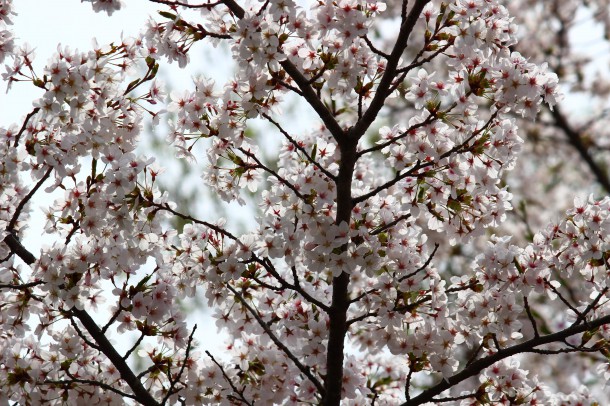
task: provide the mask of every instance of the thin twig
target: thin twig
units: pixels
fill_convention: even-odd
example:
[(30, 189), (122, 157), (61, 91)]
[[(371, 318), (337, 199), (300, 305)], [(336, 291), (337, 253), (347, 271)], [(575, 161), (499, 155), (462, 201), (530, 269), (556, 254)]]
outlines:
[(168, 372), (168, 378), (170, 382), (170, 387), (167, 394), (160, 404), (165, 405), (169, 399), (170, 396), (178, 392), (174, 388), (177, 382), (179, 382), (181, 377), (183, 374), (187, 364), (192, 346), (193, 338), (194, 338), (194, 334), (198, 326), (195, 324), (189, 337), (187, 345), (185, 352), (185, 356), (179, 371), (175, 379), (172, 379), (170, 374)]
[(221, 1), (217, 1), (212, 3), (205, 3), (194, 5), (196, 4), (190, 4), (185, 2), (170, 0), (149, 0), (150, 2), (167, 5), (171, 7), (182, 6), (182, 7), (195, 9), (200, 8), (206, 8), (210, 9), (222, 3)]
[(21, 212), (27, 203), (33, 196), (36, 192), (48, 178), (53, 170), (53, 167), (49, 167), (45, 173), (28, 194), (21, 200), (19, 204), (16, 208), (14, 213), (8, 225), (7, 226), (6, 230), (10, 231), (14, 230), (15, 227)]
[(557, 289), (556, 287), (547, 280), (545, 280), (545, 285), (549, 287), (559, 298), (564, 304), (578, 316), (577, 320), (579, 320), (581, 315), (581, 311), (580, 313), (573, 305), (569, 303)]
[(14, 147), (18, 147), (19, 141), (23, 133), (26, 129), (29, 121), (40, 109), (40, 107), (36, 107), (29, 113), (27, 115), (24, 121), (22, 126), (16, 136), (13, 145)]
[(350, 138), (358, 139), (364, 135), (366, 131), (375, 120), (379, 112), (384, 105), (387, 97), (387, 91), (391, 87), (395, 77), (398, 64), (401, 57), (406, 47), (410, 36), (425, 6), (431, 0), (416, 0), (408, 14), (406, 12), (406, 2), (403, 3), (404, 11), (402, 18), (401, 26), (394, 46), (387, 61), (384, 73), (377, 87), (375, 95), (369, 106), (363, 116), (350, 130)]
[(127, 360), (132, 353), (137, 349), (143, 340), (146, 336), (146, 334), (142, 331), (139, 337), (131, 348), (124, 354), (122, 358), (125, 360)]
[(250, 158), (255, 161), (258, 168), (262, 169), (270, 174), (287, 187), (298, 197), (306, 203), (309, 204), (306, 197), (292, 184), (288, 181), (279, 175), (277, 172), (263, 164), (252, 152), (248, 151), (241, 147), (237, 149)]
[(383, 225), (377, 228), (370, 233), (372, 235), (377, 235), (391, 228), (396, 225), (403, 220), (407, 219), (411, 217), (411, 213), (407, 213), (396, 218), (396, 219), (389, 223)]
[(398, 279), (398, 282), (401, 282), (414, 276), (418, 273), (425, 269), (429, 266), (437, 251), (439, 247), (439, 243), (435, 243), (433, 251), (430, 255), (426, 261), (421, 267), (414, 271), (409, 274), (403, 276)]
[(227, 284), (226, 287), (234, 294), (252, 315), (271, 339), (295, 365), (316, 387), (321, 395), (324, 396), (325, 391), (322, 385), (313, 375), (308, 367), (302, 364), (290, 350), (290, 349), (283, 344), (275, 335), (264, 321), (258, 314), (236, 290), (231, 286)]
[(31, 288), (46, 283), (42, 281), (34, 281), (36, 282), (32, 282), (24, 284), (17, 284), (19, 285), (11, 284), (0, 284), (0, 289), (8, 289), (23, 290), (27, 290)]
[(386, 59), (390, 59), (390, 55), (382, 51), (375, 47), (367, 35), (361, 36), (361, 38), (365, 40), (366, 43), (372, 52)]
[(224, 369), (216, 360), (209, 351), (206, 350), (205, 352), (208, 356), (213, 362), (213, 363), (217, 365), (226, 381), (227, 381), (233, 390), (241, 399), (245, 404), (252, 406), (254, 405), (254, 402), (249, 402), (245, 397), (243, 393), (243, 390), (241, 391), (237, 389), (230, 378), (226, 373)]
[(160, 210), (164, 210), (169, 212), (185, 220), (191, 221), (197, 224), (203, 225), (224, 236), (228, 237), (228, 238), (241, 244), (238, 238), (231, 233), (227, 231), (220, 227), (208, 222), (200, 220), (194, 217), (179, 212), (171, 208), (168, 203), (160, 204), (151, 200), (146, 202)]
[(45, 380), (41, 382), (41, 384), (50, 385), (71, 386), (72, 383), (77, 383), (89, 385), (101, 388), (108, 391), (113, 392), (123, 397), (133, 399), (137, 401), (138, 397), (132, 394), (119, 390), (112, 386), (105, 383), (91, 380), (78, 378), (70, 376), (70, 380)]
[(537, 337), (536, 338), (540, 336), (538, 331), (537, 324), (534, 318), (529, 305), (528, 298), (524, 296), (524, 306), (529, 319), (531, 324), (534, 331), (534, 337)]
[(279, 123), (274, 120), (268, 115), (263, 112), (262, 116), (274, 125), (290, 143), (306, 157), (308, 161), (318, 168), (321, 172), (325, 174), (329, 179), (336, 180), (336, 176), (331, 173), (323, 167), (314, 159), (311, 156), (288, 132), (283, 129)]
[(604, 297), (607, 292), (608, 292), (609, 288), (605, 287), (597, 296), (585, 309), (578, 317), (573, 324), (576, 325), (581, 323), (585, 318), (588, 313), (598, 304), (602, 297)]

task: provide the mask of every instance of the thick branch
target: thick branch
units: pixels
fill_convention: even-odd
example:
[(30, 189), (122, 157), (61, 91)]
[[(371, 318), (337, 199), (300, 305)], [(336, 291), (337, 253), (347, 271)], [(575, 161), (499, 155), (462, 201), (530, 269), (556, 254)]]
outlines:
[(523, 343), (507, 348), (499, 350), (497, 353), (473, 362), (465, 369), (453, 376), (443, 380), (435, 386), (425, 391), (407, 403), (404, 403), (400, 406), (416, 406), (433, 401), (435, 396), (469, 378), (478, 374), (484, 369), (499, 361), (520, 353), (535, 352), (535, 348), (539, 346), (556, 342), (562, 342), (569, 337), (606, 324), (610, 323), (610, 314), (584, 324), (574, 325), (556, 333), (534, 338)]
[(22, 245), (18, 239), (13, 233), (9, 233), (8, 237), (5, 237), (4, 241), (10, 248), (12, 253), (14, 253), (23, 260), (26, 264), (31, 265), (36, 261), (36, 257), (32, 254)]
[(327, 108), (310, 85), (309, 81), (293, 63), (286, 59), (280, 63), (284, 69), (292, 78), (298, 86), (302, 93), (302, 95), (310, 105), (316, 112), (332, 135), (337, 142), (341, 142), (344, 137), (344, 131), (335, 119), (333, 115)]
[(140, 381), (129, 367), (126, 362), (102, 332), (96, 323), (86, 311), (73, 308), (71, 312), (78, 318), (89, 333), (96, 342), (100, 349), (118, 370), (122, 379), (126, 382), (134, 393), (138, 401), (145, 405), (151, 405), (158, 406), (159, 404), (144, 387)]
[[(159, 404), (150, 394), (134, 374), (125, 361), (102, 332), (96, 323), (86, 311), (73, 308), (71, 312), (74, 316), (78, 318), (97, 344), (97, 348), (109, 359), (119, 372), (122, 379), (126, 382), (133, 392), (137, 400), (144, 405), (158, 406)], [(22, 246), (16, 238), (11, 234), (4, 240), (17, 255), (29, 265), (36, 261), (35, 256)], [(12, 246), (15, 242), (19, 245), (15, 248)]]
[[(343, 375), (344, 343), (348, 328), (347, 319), (347, 313), (350, 303), (348, 289), (350, 278), (349, 274), (343, 272), (338, 276), (333, 278), (333, 289), (331, 306), (328, 312), (329, 316), (329, 337), (326, 363), (327, 373), (325, 384), (326, 395), (323, 400), (323, 406), (340, 406)], [(354, 205), (351, 195), (353, 173), (356, 161), (358, 157), (356, 152), (357, 140), (350, 139), (348, 143), (340, 144), (341, 159), (337, 181), (337, 212), (335, 222), (338, 225), (344, 222), (350, 225), (352, 209)], [(342, 249), (348, 249), (345, 245)]]

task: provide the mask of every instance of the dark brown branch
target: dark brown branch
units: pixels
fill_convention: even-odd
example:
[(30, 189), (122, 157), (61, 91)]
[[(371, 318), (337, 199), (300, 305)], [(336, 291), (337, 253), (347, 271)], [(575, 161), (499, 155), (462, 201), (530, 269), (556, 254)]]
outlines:
[(411, 365), (412, 361), (410, 359), (409, 362), (409, 369), (406, 380), (405, 389), (405, 398), (408, 404), (410, 402), (411, 398), (410, 394), (410, 390), (411, 382), (414, 370)]
[(173, 209), (166, 203), (162, 205), (151, 200), (146, 202), (160, 210), (165, 210), (185, 220), (191, 221), (197, 224), (203, 225), (224, 236), (225, 236), (234, 241), (239, 242), (238, 238), (231, 233), (227, 231), (220, 227), (205, 221), (200, 220), (194, 217), (178, 212)]
[(377, 235), (391, 228), (396, 225), (403, 220), (407, 219), (411, 217), (411, 213), (407, 213), (396, 218), (396, 219), (389, 223), (383, 225), (377, 228), (370, 233), (372, 235)]
[(24, 284), (17, 284), (19, 285), (11, 284), (0, 284), (0, 289), (8, 289), (23, 290), (27, 290), (31, 288), (45, 283), (46, 282), (38, 281), (34, 281), (36, 282), (32, 282)]
[[(383, 143), (379, 144), (358, 152), (358, 155), (361, 156), (368, 153), (381, 150), (386, 147), (391, 145), (395, 143), (399, 140), (406, 137), (409, 133), (411, 131), (427, 125), (433, 122), (438, 117), (431, 114), (422, 122), (414, 125), (405, 130), (402, 134)], [(443, 112), (447, 113), (448, 111)]]
[(578, 317), (574, 322), (575, 323), (572, 324), (577, 325), (585, 321), (585, 325), (586, 323), (585, 318), (591, 310), (592, 310), (596, 307), (599, 302), (605, 295), (608, 292), (609, 288), (605, 287), (597, 296), (585, 309)]
[(396, 74), (396, 70), (400, 59), (407, 45), (408, 40), (423, 9), (430, 0), (416, 0), (409, 13), (403, 17), (399, 33), (393, 49), (387, 61), (386, 68), (378, 86), (374, 97), (367, 110), (362, 117), (350, 131), (350, 137), (358, 139), (362, 136), (374, 121), (382, 107), (384, 106), (388, 93)]
[(156, 406), (160, 405), (144, 387), (140, 381), (135, 375), (126, 362), (102, 332), (96, 323), (86, 311), (73, 308), (71, 311), (73, 315), (79, 319), (85, 328), (96, 342), (102, 353), (109, 359), (119, 372), (122, 379), (124, 380), (134, 393), (136, 400), (144, 405)]
[[(292, 266), (292, 270), (294, 279), (294, 283), (292, 284), (282, 277), (273, 266), (267, 257), (263, 260), (253, 255), (254, 261), (258, 263), (264, 267), (267, 272), (271, 275), (280, 283), (282, 288), (295, 291), (299, 294), (306, 300), (310, 303), (314, 304), (326, 312), (330, 309), (327, 305), (312, 296), (301, 287), (299, 279), (296, 276), (296, 268)], [(273, 287), (270, 287), (274, 290), (277, 290)]]
[(139, 347), (146, 335), (144, 332), (141, 332), (140, 335), (132, 347), (124, 354), (122, 358), (125, 360), (127, 360), (132, 353)]
[(337, 142), (341, 142), (344, 137), (344, 131), (336, 120), (332, 113), (328, 110), (317, 94), (311, 86), (308, 80), (295, 65), (287, 59), (279, 63), (293, 79), (301, 91), (302, 95), (322, 120), (325, 125)]
[[(435, 244), (435, 247), (433, 251), (426, 261), (421, 267), (409, 274), (401, 277), (397, 280), (400, 282), (413, 276), (420, 272), (428, 267), (437, 251), (439, 244)], [(354, 303), (360, 300), (366, 296), (370, 294), (376, 293), (379, 289), (375, 288), (364, 292), (355, 298), (350, 301), (350, 303)], [(369, 313), (359, 317), (355, 319), (350, 320), (350, 324), (351, 323), (358, 321), (370, 316), (376, 316), (378, 313)]]
[(149, 0), (150, 2), (155, 3), (166, 5), (173, 7), (179, 6), (192, 9), (205, 8), (210, 9), (222, 3), (221, 1), (211, 3), (191, 4), (179, 1), (167, 0)]
[(346, 321), (346, 323), (348, 326), (358, 322), (361, 321), (362, 321), (369, 317), (374, 317), (378, 316), (378, 313), (376, 312), (371, 312), (353, 318)]
[[(103, 327), (100, 331), (105, 334), (109, 327), (117, 320), (121, 313), (124, 309), (120, 303), (121, 302), (121, 298), (118, 299), (117, 309), (113, 314), (109, 320)], [(125, 286), (124, 284), (123, 290), (125, 291)]]
[(29, 121), (40, 109), (40, 107), (36, 107), (29, 113), (27, 115), (24, 121), (22, 126), (18, 132), (15, 138), (13, 145), (15, 147), (17, 147), (19, 143), (20, 139), (27, 127), (27, 125)]
[(365, 35), (360, 38), (363, 38), (368, 46), (372, 52), (386, 59), (390, 59), (390, 55), (376, 48), (367, 35)]
[(524, 305), (526, 312), (531, 324), (534, 331), (534, 337), (537, 338), (540, 336), (537, 326), (537, 324), (533, 315), (530, 308), (528, 299), (525, 295), (524, 298)]
[(274, 286), (268, 283), (263, 281), (259, 278), (255, 276), (251, 276), (250, 279), (255, 281), (260, 286), (273, 291), (278, 292), (285, 290), (285, 288), (281, 286)]
[(225, 379), (231, 387), (234, 392), (238, 395), (242, 402), (246, 404), (247, 405), (252, 406), (255, 404), (252, 402), (248, 401), (245, 397), (243, 393), (243, 390), (238, 390), (234, 383), (233, 383), (231, 379), (226, 373), (224, 369), (219, 362), (217, 362), (210, 352), (206, 350), (205, 352), (212, 361), (215, 365), (216, 364), (221, 371), (222, 374)]
[(195, 331), (197, 330), (197, 325), (195, 324), (191, 333), (188, 340), (187, 346), (185, 352), (185, 358), (175, 379), (172, 379), (171, 375), (168, 372), (168, 379), (170, 382), (170, 387), (167, 394), (164, 398), (161, 403), (163, 405), (167, 404), (169, 397), (178, 392), (175, 388), (176, 383), (180, 381), (186, 367), (188, 359), (189, 358)]
[[(422, 163), (418, 160), (415, 165), (405, 172), (397, 174), (394, 178), (369, 192), (353, 199), (355, 205), (362, 202), (399, 182), (399, 181), (408, 177), (413, 176), (421, 169), (434, 165), (445, 158), (452, 155), (468, 151), (472, 147), (467, 144), (471, 141), (491, 124), (499, 112), (499, 110), (491, 115), (486, 124), (477, 130), (460, 144), (455, 146), (450, 150), (442, 154), (437, 161), (431, 161)], [(361, 154), (372, 149), (360, 152)]]
[[(329, 318), (329, 336), (327, 348), (325, 389), (326, 393), (321, 403), (325, 406), (339, 406), (341, 401), (343, 380), (343, 367), (345, 338), (348, 330), (347, 317), (347, 312), (350, 305), (349, 290), (350, 275), (343, 272), (338, 276), (333, 278), (332, 285), (332, 301), (328, 312)], [(356, 151), (357, 147), (357, 139), (351, 138), (345, 142), (339, 142), (341, 156), (338, 175), (336, 183), (336, 193), (337, 209), (335, 224), (339, 225), (343, 223), (350, 224), (352, 210), (355, 204), (351, 196), (353, 173), (358, 156)], [(347, 251), (347, 244), (340, 248)]]
[(563, 296), (557, 289), (556, 287), (547, 280), (545, 280), (545, 285), (549, 287), (557, 296), (574, 314), (579, 316), (579, 319), (581, 316), (581, 312), (580, 312), (569, 302)]
[(435, 163), (433, 162), (420, 163), (422, 162), (417, 160), (416, 164), (407, 171), (397, 175), (392, 179), (369, 192), (363, 195), (354, 198), (354, 203), (357, 204), (366, 200), (376, 195), (382, 191), (385, 190), (399, 182), (399, 181), (411, 176), (415, 176), (419, 170), (433, 165)]
[(309, 302), (316, 305), (318, 307), (327, 312), (329, 311), (329, 306), (328, 306), (319, 300), (313, 297), (301, 287), (295, 265), (291, 268), (294, 280), (293, 285), (288, 284), (289, 288), (294, 290), (300, 294), (304, 298)]
[(28, 194), (21, 200), (19, 204), (16, 208), (14, 213), (6, 229), (9, 231), (13, 231), (15, 227), (21, 212), (27, 203), (33, 196), (42, 185), (49, 177), (52, 171), (53, 171), (53, 167), (49, 167), (45, 173)]
[(476, 398), (477, 394), (475, 393), (471, 393), (473, 394), (468, 394), (452, 397), (438, 398), (432, 399), (435, 404), (441, 403), (450, 402), (472, 398)]
[(433, 251), (425, 262), (421, 267), (414, 271), (409, 274), (403, 276), (398, 279), (398, 282), (401, 282), (414, 276), (418, 273), (424, 270), (429, 266), (437, 251), (439, 247), (439, 243), (435, 243)]
[(538, 354), (547, 355), (567, 354), (579, 352), (584, 353), (599, 352), (600, 350), (599, 348), (579, 347), (575, 347), (573, 348), (563, 348), (555, 350), (535, 349), (527, 352)]
[(8, 245), (11, 250), (11, 252), (15, 254), (25, 262), (26, 264), (31, 265), (36, 261), (36, 257), (27, 250), (21, 243), (14, 233), (10, 232), (6, 238), (5, 236), (4, 242)]
[(426, 390), (409, 402), (404, 403), (400, 406), (417, 406), (434, 400), (434, 397), (440, 394), (444, 391), (478, 374), (484, 369), (499, 361), (520, 353), (524, 353), (533, 352), (539, 346), (555, 342), (562, 342), (569, 337), (606, 324), (610, 324), (610, 315), (602, 317), (585, 324), (573, 325), (556, 333), (534, 338), (520, 344), (510, 347), (502, 349), (491, 355), (474, 361), (470, 365), (460, 372), (448, 378), (444, 379), (438, 384), (431, 388)]
[(256, 167), (262, 169), (269, 174), (274, 177), (281, 183), (290, 189), (298, 198), (307, 203), (307, 199), (295, 186), (285, 179), (272, 169), (263, 164), (256, 156), (256, 155), (248, 151), (241, 147), (237, 149), (256, 162)]
[(423, 59), (419, 60), (419, 54), (414, 60), (411, 64), (399, 69), (397, 69), (397, 73), (401, 73), (406, 74), (413, 69), (433, 60), (435, 58), (440, 54), (447, 50), (452, 44), (446, 44), (433, 53)]
[[(301, 91), (302, 95), (322, 120), (329, 131), (338, 142), (344, 135), (344, 131), (335, 119), (335, 118), (320, 99), (317, 94), (311, 86), (309, 81), (297, 67), (287, 59), (279, 63), (297, 85)], [(231, 11), (234, 15), (240, 19), (244, 17), (245, 13), (242, 7), (237, 4), (234, 0), (221, 0)]]
[(68, 312), (63, 313), (67, 315), (72, 326), (75, 330), (77, 334), (83, 341), (84, 342), (92, 348), (96, 350), (101, 352), (101, 351), (100, 347), (96, 344), (90, 341), (88, 337), (87, 338), (78, 325), (75, 318)]
[(290, 134), (281, 127), (279, 123), (273, 120), (270, 116), (263, 112), (262, 116), (274, 125), (291, 144), (307, 158), (307, 160), (315, 166), (331, 180), (336, 180), (336, 176), (331, 173), (323, 167), (315, 160), (309, 154)]
[(136, 396), (119, 390), (108, 384), (101, 382), (85, 379), (77, 378), (70, 375), (70, 380), (45, 380), (41, 383), (47, 385), (69, 386), (73, 383), (77, 383), (89, 385), (97, 387), (117, 394), (123, 397), (138, 400)]

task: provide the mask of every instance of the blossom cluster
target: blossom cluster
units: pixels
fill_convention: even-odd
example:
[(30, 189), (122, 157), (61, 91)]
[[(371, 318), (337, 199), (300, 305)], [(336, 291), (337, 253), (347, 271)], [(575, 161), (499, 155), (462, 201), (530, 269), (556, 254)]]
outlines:
[(14, 48), (14, 36), (12, 32), (8, 29), (8, 25), (12, 25), (13, 23), (11, 17), (16, 14), (13, 10), (12, 2), (9, 0), (2, 0), (0, 3), (0, 63), (2, 63), (6, 57), (12, 53)]
[[(506, 8), (494, 0), (457, 0), (441, 5), (416, 0), (412, 12), (387, 16), (402, 19), (396, 53), (379, 50), (368, 37), (388, 10), (385, 3), (372, 0), (312, 1), (310, 7), (275, 0), (238, 6), (229, 1), (200, 6), (200, 22), (179, 11), (188, 3), (172, 2), (161, 23), (151, 19), (140, 36), (84, 52), (60, 47), (39, 76), (35, 74), (32, 49), (24, 45), (15, 50), (4, 78), (11, 83), (29, 81), (43, 91), (23, 125), (0, 130), (0, 220), (1, 230), (0, 315), (0, 400), (33, 404), (49, 402), (122, 404), (128, 397), (142, 403), (225, 404), (298, 404), (322, 402), (338, 376), (338, 400), (350, 405), (412, 401), (420, 405), (429, 391), (450, 389), (455, 404), (584, 401), (588, 393), (557, 395), (508, 355), (471, 373), (479, 382), (444, 383), (529, 339), (532, 352), (542, 330), (582, 329), (559, 342), (569, 346), (548, 351), (608, 352), (608, 328), (585, 329), (606, 315), (610, 199), (581, 202), (558, 224), (537, 235), (526, 248), (519, 248), (506, 237), (491, 237), (484, 252), (458, 277), (437, 264), (438, 233), (444, 233), (443, 244), (463, 245), (505, 221), (512, 197), (502, 178), (515, 167), (522, 144), (516, 117), (534, 118), (544, 103), (552, 107), (560, 98), (557, 76), (509, 49), (515, 45), (515, 28)], [(237, 235), (223, 219), (203, 220), (190, 215), (157, 186), (163, 169), (137, 151), (145, 118), (158, 125), (165, 109), (171, 114), (167, 142), (189, 163), (202, 161), (202, 182), (226, 202), (246, 203), (246, 189), (258, 204), (257, 228)], [(228, 42), (239, 71), (223, 86), (204, 76), (195, 76), (193, 89), (166, 95), (156, 75), (164, 59), (185, 67), (197, 41)], [(224, 358), (201, 354), (180, 302), (204, 296), (218, 327), (232, 336)], [(45, 231), (52, 241), (38, 253), (22, 254), (31, 195), (49, 181), (42, 190), (57, 197), (47, 203)], [(282, 127), (281, 108), (286, 94), (301, 97), (319, 114), (323, 124), (294, 136)], [(252, 118), (264, 119), (284, 138), (274, 163), (266, 161), (260, 151), (267, 146), (246, 131)], [(387, 98), (400, 98), (416, 112), (407, 120), (371, 128)], [(111, 14), (123, 5), (121, 1), (91, 0), (94, 10)], [(572, 294), (563, 291), (563, 279), (580, 277), (587, 288)], [(418, 47), (412, 62), (400, 59), (411, 35)], [(135, 342), (122, 354), (107, 340), (110, 336)], [(546, 324), (548, 309), (562, 309), (567, 317)], [(345, 342), (351, 347), (332, 360), (333, 344)], [(139, 355), (145, 366), (135, 373), (127, 361)], [(0, 17), (13, 13), (9, 1), (0, 2)], [(32, 270), (24, 273), (14, 254), (25, 260)], [(188, 223), (176, 230), (169, 221), (178, 218)], [(364, 136), (368, 129), (376, 135), (371, 143)], [(529, 303), (535, 303), (543, 316), (535, 315)], [(337, 362), (344, 367), (339, 375), (332, 368)], [(28, 174), (35, 186), (24, 186)]]

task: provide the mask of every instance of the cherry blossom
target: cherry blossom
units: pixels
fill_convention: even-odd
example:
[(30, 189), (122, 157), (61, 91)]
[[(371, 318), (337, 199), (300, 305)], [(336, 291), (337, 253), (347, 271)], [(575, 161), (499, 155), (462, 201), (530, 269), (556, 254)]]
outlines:
[[(0, 0), (0, 59), (8, 60), (3, 77), (10, 87), (33, 85), (41, 91), (28, 115), (0, 132), (0, 383), (3, 403), (182, 404), (460, 404), (568, 404), (602, 398), (608, 372), (609, 304), (610, 197), (578, 197), (537, 231), (529, 227), (524, 200), (531, 194), (522, 168), (532, 164), (530, 134), (551, 117), (561, 124), (560, 57), (545, 59), (520, 43), (516, 21), (528, 22), (511, 3), (494, 0), (415, 1), (390, 4), (373, 0), (343, 0), (336, 2), (250, 1), (190, 2), (158, 0), (159, 16), (151, 17), (139, 35), (79, 52), (63, 45), (41, 69), (30, 45), (17, 43), (7, 27), (19, 5)], [(168, 148), (201, 176), (197, 190), (209, 190), (232, 210), (252, 210), (256, 225), (243, 233), (222, 217), (205, 218), (170, 195), (163, 185), (170, 171), (139, 148), (148, 123), (165, 132)], [(235, 74), (223, 84), (204, 73), (193, 77), (191, 88), (168, 91), (157, 75), (168, 63), (187, 68), (199, 43), (225, 44), (235, 63)], [(44, 246), (38, 253), (28, 248), (28, 227), (35, 196), (43, 196)], [(320, 119), (308, 129), (287, 131), (285, 109), (296, 98)], [(182, 305), (205, 301), (215, 322), (210, 326), (194, 325)], [(205, 350), (204, 339), (222, 330), (229, 338), (222, 355)], [(574, 361), (573, 371), (544, 370), (536, 357)], [(122, 1), (90, 1), (93, 11), (111, 13), (129, 5)], [(574, 141), (590, 170), (599, 170), (598, 164)], [(253, 120), (268, 124), (264, 136), (252, 135)], [(559, 391), (557, 377), (570, 381)], [(276, 151), (267, 140), (280, 138)], [(607, 26), (607, 14), (594, 17)], [(590, 7), (602, 11), (601, 0)]]

